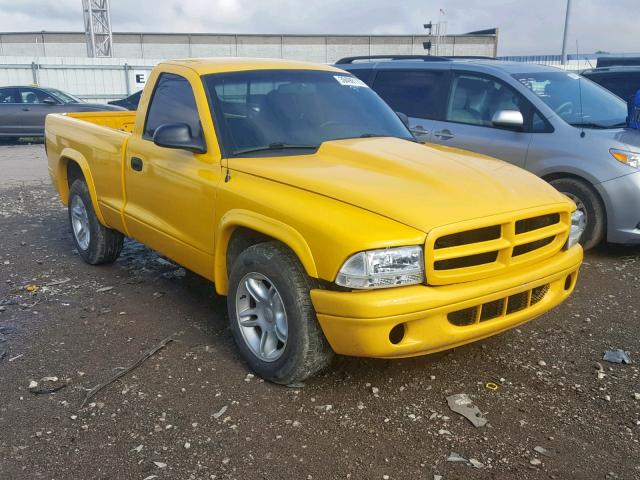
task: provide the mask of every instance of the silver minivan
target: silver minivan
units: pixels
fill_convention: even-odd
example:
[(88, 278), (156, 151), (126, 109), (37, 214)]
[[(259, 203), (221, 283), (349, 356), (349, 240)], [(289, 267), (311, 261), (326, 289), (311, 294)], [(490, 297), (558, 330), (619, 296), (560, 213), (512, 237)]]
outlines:
[(410, 128), (418, 140), (461, 148), (499, 158), (522, 167), (545, 179), (572, 199), (584, 214), (581, 218), (585, 230), (581, 240), (585, 248), (591, 248), (603, 240), (624, 244), (640, 243), (640, 131), (626, 128), (627, 105), (619, 98), (600, 86), (574, 73), (547, 66), (475, 58), (461, 59), (450, 57), (413, 56), (390, 60), (368, 57), (352, 57), (338, 61), (337, 65), (367, 82), (395, 111), (408, 115)]

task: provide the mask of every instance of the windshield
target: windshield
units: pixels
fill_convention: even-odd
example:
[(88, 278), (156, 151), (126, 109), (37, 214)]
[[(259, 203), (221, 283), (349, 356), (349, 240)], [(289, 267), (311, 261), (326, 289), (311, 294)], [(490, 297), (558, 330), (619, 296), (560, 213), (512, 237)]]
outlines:
[(312, 151), (325, 141), (332, 140), (376, 136), (396, 137), (413, 140), (412, 135), (394, 112), (362, 81), (346, 73), (310, 70), (260, 70), (207, 75), (203, 77), (225, 155), (246, 154), (250, 151), (287, 150), (294, 154)]
[(627, 108), (626, 103), (610, 92), (591, 81), (576, 74), (559, 71), (557, 72), (542, 72), (514, 74), (515, 78), (541, 98), (558, 116), (571, 125), (595, 128), (614, 128), (626, 125)]
[(80, 103), (83, 101), (67, 93), (54, 89), (48, 89), (47, 91), (53, 96), (60, 101), (64, 103)]

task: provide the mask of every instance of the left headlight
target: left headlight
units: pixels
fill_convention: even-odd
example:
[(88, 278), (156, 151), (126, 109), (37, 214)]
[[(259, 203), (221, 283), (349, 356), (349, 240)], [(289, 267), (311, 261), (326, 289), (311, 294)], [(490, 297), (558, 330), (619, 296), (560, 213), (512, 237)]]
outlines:
[(366, 251), (352, 255), (342, 266), (336, 278), (336, 284), (344, 287), (356, 289), (367, 289), (384, 288), (424, 283), (424, 270), (423, 251), (421, 246), (400, 247)]
[(624, 163), (634, 168), (640, 168), (640, 153), (638, 152), (627, 151), (611, 148), (609, 151), (612, 156), (617, 160), (622, 163)]
[(566, 247), (568, 249), (572, 247), (578, 243), (584, 231), (586, 225), (586, 221), (583, 211), (575, 210), (571, 216), (571, 225)]

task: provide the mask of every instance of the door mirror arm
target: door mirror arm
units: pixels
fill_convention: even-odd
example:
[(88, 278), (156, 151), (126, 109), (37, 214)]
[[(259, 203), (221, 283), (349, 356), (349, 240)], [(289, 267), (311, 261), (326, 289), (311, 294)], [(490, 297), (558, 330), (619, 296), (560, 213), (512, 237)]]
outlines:
[(405, 113), (401, 112), (395, 112), (398, 117), (407, 128), (410, 128), (410, 125), (409, 118)]
[(153, 143), (161, 147), (187, 150), (192, 152), (201, 154), (207, 151), (205, 141), (200, 137), (196, 137), (192, 136), (191, 128), (185, 123), (171, 123), (161, 125), (156, 128), (153, 137)]

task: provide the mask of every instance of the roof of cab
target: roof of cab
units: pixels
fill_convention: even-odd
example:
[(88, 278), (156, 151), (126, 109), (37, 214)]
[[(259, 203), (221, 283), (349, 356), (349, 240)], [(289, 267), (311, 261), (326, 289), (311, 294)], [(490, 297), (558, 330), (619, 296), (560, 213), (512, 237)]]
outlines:
[(341, 70), (332, 66), (316, 63), (289, 60), (279, 59), (259, 58), (241, 57), (219, 57), (217, 58), (195, 58), (171, 60), (163, 62), (160, 64), (181, 66), (189, 68), (195, 71), (200, 75), (237, 71), (286, 69), (301, 70), (314, 70), (340, 72)]

